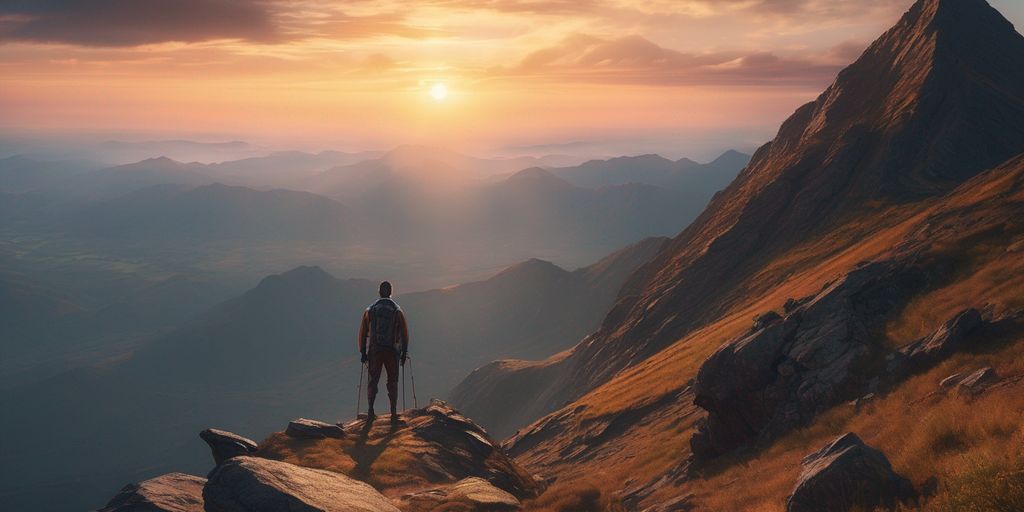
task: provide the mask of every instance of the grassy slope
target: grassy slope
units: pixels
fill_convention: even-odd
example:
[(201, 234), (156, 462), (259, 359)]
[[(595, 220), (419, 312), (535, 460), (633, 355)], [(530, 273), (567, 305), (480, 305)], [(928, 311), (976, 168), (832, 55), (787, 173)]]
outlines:
[[(534, 504), (540, 509), (558, 510), (567, 497), (590, 489), (618, 490), (652, 479), (686, 456), (693, 424), (702, 414), (683, 390), (702, 362), (717, 347), (747, 329), (753, 316), (769, 309), (779, 310), (787, 298), (809, 295), (859, 262), (912, 246), (955, 263), (956, 273), (909, 303), (889, 324), (887, 344), (901, 345), (931, 331), (962, 307), (992, 305), (998, 312), (1024, 307), (1024, 214), (1024, 160), (1019, 159), (1006, 167), (976, 178), (947, 197), (899, 207), (878, 207), (820, 240), (810, 242), (771, 262), (747, 285), (747, 300), (737, 300), (728, 313), (561, 410), (575, 412), (546, 427), (554, 433), (535, 445), (512, 448), (518, 460), (537, 473), (559, 476), (555, 485)], [(898, 389), (856, 415), (849, 406), (839, 406), (806, 429), (790, 434), (751, 460), (724, 462), (716, 472), (656, 498), (695, 491), (700, 503), (717, 510), (780, 510), (799, 473), (799, 459), (838, 433), (851, 430), (889, 455), (895, 467), (918, 483), (933, 474), (950, 485), (975, 460), (996, 463), (1005, 452), (1019, 455), (1024, 433), (1018, 430), (1024, 407), (1022, 386), (1013, 379), (1024, 373), (1024, 338), (1008, 338), (988, 345), (981, 352), (960, 355), (902, 384)], [(958, 398), (925, 398), (949, 373), (991, 365), (1011, 382), (970, 404)], [(1015, 440), (1015, 450), (1004, 450), (1009, 440)], [(940, 493), (936, 505), (952, 495)], [(1001, 461), (1012, 467), (1016, 460)]]

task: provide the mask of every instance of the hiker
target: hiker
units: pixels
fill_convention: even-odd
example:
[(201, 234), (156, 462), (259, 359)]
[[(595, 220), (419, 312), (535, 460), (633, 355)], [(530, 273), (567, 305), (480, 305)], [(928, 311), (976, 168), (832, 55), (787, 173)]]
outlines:
[(364, 311), (359, 330), (358, 345), (361, 355), (361, 362), (368, 365), (369, 378), (367, 391), (368, 403), (368, 421), (375, 419), (374, 404), (382, 368), (387, 372), (386, 386), (390, 402), (392, 422), (398, 422), (397, 405), (397, 385), (399, 377), (399, 365), (404, 366), (407, 356), (409, 337), (407, 324), (403, 312), (396, 302), (391, 299), (392, 285), (387, 281), (380, 283), (379, 292), (380, 298)]

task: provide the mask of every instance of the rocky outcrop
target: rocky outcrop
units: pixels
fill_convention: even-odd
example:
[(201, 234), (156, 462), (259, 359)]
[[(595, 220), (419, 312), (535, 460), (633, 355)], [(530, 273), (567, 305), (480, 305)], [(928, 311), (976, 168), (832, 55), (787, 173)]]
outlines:
[(282, 460), (302, 466), (338, 471), (371, 484), (388, 496), (399, 497), (417, 489), (437, 489), (471, 478), (479, 478), (520, 500), (535, 496), (541, 488), (540, 483), (511, 458), (481, 427), (442, 401), (434, 400), (426, 407), (402, 412), (397, 424), (381, 418), (369, 423), (363, 418), (340, 425), (344, 433), (340, 438), (296, 439), (284, 433), (274, 434), (261, 444), (260, 456)]
[(293, 512), (398, 512), (397, 508), (371, 486), (338, 473), (322, 470), (305, 468), (282, 462), (258, 457), (236, 456), (224, 462), (212, 471), (203, 492), (207, 512), (273, 512), (286, 510)]
[(181, 473), (170, 473), (134, 484), (127, 485), (98, 512), (204, 512), (203, 489), (206, 479)]
[(984, 323), (980, 312), (976, 309), (971, 308), (960, 312), (933, 333), (912, 343), (900, 349), (899, 354), (902, 359), (902, 366), (908, 371), (923, 369), (930, 366), (956, 352), (966, 345), (973, 335)]
[(344, 436), (344, 431), (339, 425), (303, 418), (289, 422), (285, 434), (294, 438), (316, 439), (331, 438), (340, 438)]
[(478, 512), (502, 512), (520, 510), (522, 506), (519, 500), (509, 493), (495, 487), (485, 480), (477, 477), (471, 477), (452, 484), (408, 494), (402, 497), (400, 508), (405, 512), (427, 512), (437, 510), (462, 510)]
[(226, 431), (211, 428), (202, 431), (199, 435), (209, 446), (216, 464), (218, 465), (230, 458), (242, 455), (246, 455), (254, 453), (258, 447), (256, 442), (242, 436)]
[(913, 502), (918, 497), (910, 481), (894, 472), (888, 460), (883, 453), (866, 445), (854, 433), (847, 433), (828, 444), (820, 450), (805, 457), (802, 462), (803, 469), (793, 493), (787, 499), (787, 512), (807, 512), (865, 510), (875, 510), (879, 508), (893, 508), (899, 504)]
[(864, 368), (879, 352), (872, 334), (887, 314), (923, 285), (926, 276), (919, 269), (891, 261), (864, 264), (792, 309), (785, 315), (760, 315), (749, 333), (723, 346), (703, 363), (694, 382), (694, 403), (710, 413), (691, 440), (694, 455), (699, 459), (713, 458), (754, 440), (772, 438), (806, 422), (825, 409), (840, 402), (873, 391), (879, 384)]

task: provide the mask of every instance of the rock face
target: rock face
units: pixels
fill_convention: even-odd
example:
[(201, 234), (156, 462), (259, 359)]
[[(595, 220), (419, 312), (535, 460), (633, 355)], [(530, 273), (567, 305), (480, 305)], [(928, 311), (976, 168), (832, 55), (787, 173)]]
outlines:
[(786, 315), (761, 315), (747, 334), (723, 346), (703, 363), (694, 382), (694, 403), (710, 413), (691, 440), (694, 455), (699, 459), (707, 459), (730, 451), (753, 440), (771, 438), (808, 421), (823, 410), (839, 402), (874, 390), (869, 374), (861, 369), (879, 352), (872, 336), (880, 321), (908, 295), (922, 286), (925, 276), (916, 268), (887, 261), (863, 265), (795, 307)]
[(218, 465), (230, 458), (242, 455), (247, 455), (255, 452), (258, 448), (257, 443), (249, 439), (230, 432), (217, 429), (207, 429), (200, 432), (200, 438), (204, 440), (210, 447), (216, 464)]
[(809, 512), (863, 510), (874, 510), (878, 508), (894, 508), (897, 504), (916, 501), (917, 495), (910, 481), (894, 472), (887, 458), (879, 451), (866, 445), (853, 433), (847, 433), (833, 441), (822, 449), (805, 457), (802, 463), (803, 471), (792, 494), (787, 500), (787, 512)]
[(285, 434), (295, 438), (320, 439), (329, 437), (334, 438), (339, 438), (344, 436), (344, 430), (338, 425), (302, 418), (289, 422)]
[(322, 470), (305, 468), (278, 461), (248, 456), (236, 456), (224, 462), (212, 471), (203, 492), (207, 512), (273, 512), (286, 510), (293, 512), (398, 512), (397, 508), (371, 486), (340, 474)]
[(135, 484), (127, 485), (103, 508), (96, 512), (204, 512), (203, 489), (206, 479), (181, 473), (170, 473)]
[(405, 512), (426, 512), (436, 510), (461, 510), (479, 512), (500, 512), (520, 510), (522, 505), (517, 498), (509, 493), (495, 487), (485, 480), (477, 477), (471, 477), (449, 485), (417, 492), (403, 496), (401, 507)]

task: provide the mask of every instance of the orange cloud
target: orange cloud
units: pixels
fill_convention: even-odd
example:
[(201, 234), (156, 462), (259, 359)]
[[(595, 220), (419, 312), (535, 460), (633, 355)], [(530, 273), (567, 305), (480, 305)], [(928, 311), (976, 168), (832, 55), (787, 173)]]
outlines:
[(662, 47), (638, 35), (609, 39), (576, 33), (556, 45), (531, 52), (515, 67), (491, 69), (490, 74), (496, 76), (522, 76), (555, 80), (600, 83), (628, 83), (652, 85), (760, 85), (768, 84), (813, 85), (826, 83), (832, 79), (841, 67), (851, 60), (816, 58), (783, 58), (769, 52), (712, 52), (700, 54), (682, 52)]

